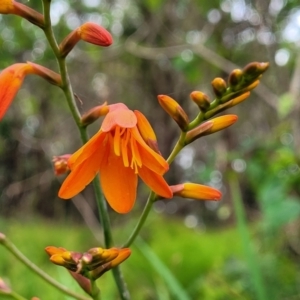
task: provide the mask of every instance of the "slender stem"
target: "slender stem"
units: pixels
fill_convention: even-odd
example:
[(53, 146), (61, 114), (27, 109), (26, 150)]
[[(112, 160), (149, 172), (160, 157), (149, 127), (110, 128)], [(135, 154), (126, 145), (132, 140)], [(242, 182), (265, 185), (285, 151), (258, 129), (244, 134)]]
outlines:
[[(152, 206), (156, 199), (156, 195), (152, 190), (150, 193), (146, 204), (138, 222), (132, 232), (127, 241), (124, 245), (123, 247), (129, 247), (134, 241), (138, 235), (146, 220), (151, 210)], [(172, 163), (177, 155), (182, 149), (185, 145), (184, 141), (185, 139), (186, 134), (185, 132), (181, 132), (181, 134), (176, 144), (168, 158), (167, 161), (170, 165)]]
[[(81, 124), (81, 116), (78, 110), (75, 100), (74, 95), (70, 81), (66, 64), (65, 58), (61, 57), (60, 52), (52, 28), (51, 24), (50, 11), (50, 0), (43, 0), (43, 6), (45, 22), (45, 27), (44, 31), (50, 45), (57, 59), (59, 67), (62, 80), (62, 89), (64, 93), (68, 103), (70, 110), (75, 121), (81, 136), (82, 143), (85, 144), (89, 139), (87, 134), (86, 127)], [(93, 186), (98, 208), (99, 213), (104, 233), (105, 246), (108, 248), (113, 245), (113, 241), (109, 217), (107, 210), (107, 206), (105, 200), (102, 196), (101, 189), (98, 176), (93, 180)], [(114, 278), (116, 283), (122, 300), (126, 300), (130, 299), (129, 293), (127, 289), (120, 270), (118, 266), (113, 271)]]
[(156, 194), (152, 191), (151, 191), (148, 198), (147, 202), (141, 215), (139, 220), (127, 241), (123, 246), (125, 249), (125, 247), (129, 247), (133, 242), (139, 233), (147, 218), (152, 207), (153, 202), (156, 197)]
[(27, 300), (27, 299), (13, 291), (6, 293), (8, 292), (4, 292), (0, 291), (0, 295), (8, 296), (14, 299), (19, 300)]
[(101, 300), (101, 296), (100, 291), (96, 284), (95, 280), (91, 280), (91, 284), (92, 290), (91, 296), (92, 296), (94, 300)]
[(11, 253), (21, 262), (47, 282), (57, 289), (70, 296), (76, 299), (83, 300), (88, 300), (91, 299), (84, 296), (79, 295), (70, 290), (55, 280), (53, 278), (43, 271), (26, 257), (25, 255), (21, 253), (18, 249), (5, 235), (1, 234), (0, 237), (0, 244), (2, 245)]

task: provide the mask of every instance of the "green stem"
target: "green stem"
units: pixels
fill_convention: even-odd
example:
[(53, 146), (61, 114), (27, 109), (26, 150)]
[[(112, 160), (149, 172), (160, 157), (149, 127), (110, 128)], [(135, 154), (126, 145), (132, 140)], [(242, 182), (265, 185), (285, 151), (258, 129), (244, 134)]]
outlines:
[[(141, 215), (139, 220), (136, 225), (131, 234), (126, 242), (123, 247), (129, 247), (134, 241), (138, 235), (146, 220), (151, 210), (152, 206), (156, 199), (157, 195), (152, 191), (151, 191), (148, 198), (147, 202)], [(172, 163), (177, 155), (182, 149), (185, 145), (184, 141), (185, 139), (186, 134), (185, 132), (181, 132), (181, 134), (176, 144), (168, 158), (167, 161), (169, 165)]]
[(123, 246), (125, 249), (125, 247), (129, 247), (132, 244), (139, 233), (145, 222), (151, 210), (152, 206), (153, 203), (156, 197), (156, 194), (152, 191), (151, 191), (148, 198), (147, 202), (141, 215), (139, 220), (127, 241)]
[[(61, 57), (59, 48), (56, 41), (52, 28), (51, 24), (50, 11), (50, 0), (43, 0), (43, 7), (45, 22), (45, 27), (44, 31), (50, 45), (57, 59), (62, 80), (62, 89), (64, 93), (68, 103), (70, 110), (75, 121), (81, 136), (82, 143), (85, 144), (89, 139), (87, 134), (86, 127), (81, 124), (81, 116), (78, 110), (75, 100), (74, 95), (70, 81), (66, 64), (65, 58)], [(104, 234), (105, 246), (108, 248), (112, 246), (113, 242), (110, 223), (109, 216), (107, 210), (107, 206), (105, 200), (102, 196), (101, 189), (98, 176), (93, 180), (93, 186), (98, 208), (99, 214), (101, 219), (101, 223), (103, 227)], [(116, 283), (122, 300), (126, 300), (130, 299), (128, 290), (124, 281), (119, 267), (116, 267), (113, 272), (114, 278)]]
[(0, 237), (0, 244), (2, 245), (11, 253), (21, 262), (39, 276), (46, 281), (51, 285), (57, 289), (70, 296), (76, 299), (83, 300), (88, 300), (91, 299), (77, 294), (67, 288), (56, 281), (50, 276), (43, 271), (37, 266), (28, 259), (25, 255), (21, 253), (18, 249), (5, 235), (1, 234)]
[(101, 296), (100, 291), (96, 284), (95, 280), (91, 280), (91, 288), (92, 290), (91, 295), (94, 300), (101, 300)]
[(17, 300), (27, 300), (27, 299), (13, 291), (8, 294), (8, 295), (13, 298)]

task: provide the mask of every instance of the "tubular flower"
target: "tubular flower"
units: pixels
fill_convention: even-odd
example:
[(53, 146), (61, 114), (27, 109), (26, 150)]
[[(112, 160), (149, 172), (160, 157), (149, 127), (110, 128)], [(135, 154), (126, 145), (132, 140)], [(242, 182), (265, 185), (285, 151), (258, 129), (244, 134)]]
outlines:
[(12, 101), (22, 84), (24, 79), (27, 74), (34, 73), (34, 68), (30, 65), (26, 63), (18, 63), (13, 65), (12, 65), (5, 69), (0, 73), (0, 120), (1, 120), (9, 107)]
[(20, 16), (26, 19), (30, 22), (42, 28), (44, 27), (44, 19), (43, 15), (27, 6), (21, 3), (17, 2), (13, 0), (1, 0), (0, 3), (0, 14), (12, 14)]
[(10, 66), (3, 70), (0, 74), (0, 120), (1, 120), (9, 107), (16, 94), (20, 88), (26, 75), (31, 74), (35, 74), (40, 76), (44, 78), (52, 84), (60, 85), (61, 81), (60, 75), (42, 66), (29, 62), (25, 63), (20, 63), (14, 64)]
[(129, 110), (124, 104), (120, 104), (109, 105), (109, 111), (105, 117), (100, 130), (87, 143), (71, 156), (68, 162), (71, 172), (63, 183), (59, 192), (59, 197), (66, 199), (71, 198), (83, 190), (87, 184), (91, 182), (99, 171), (100, 176), (100, 180), (105, 197), (112, 208), (119, 213), (126, 213), (130, 211), (134, 205), (138, 180), (138, 176), (156, 193), (160, 196), (166, 198), (172, 198), (172, 191), (162, 176), (169, 168), (168, 164), (163, 157), (150, 148), (143, 139), (137, 127), (137, 118), (133, 111)]

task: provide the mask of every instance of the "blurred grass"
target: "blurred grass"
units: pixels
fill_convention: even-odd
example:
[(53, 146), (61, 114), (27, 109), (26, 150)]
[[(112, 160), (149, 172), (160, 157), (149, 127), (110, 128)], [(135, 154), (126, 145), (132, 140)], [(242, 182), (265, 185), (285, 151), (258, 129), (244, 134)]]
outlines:
[[(235, 228), (220, 229), (212, 231), (204, 231), (184, 227), (180, 219), (163, 217), (159, 215), (152, 215), (142, 232), (143, 239), (152, 249), (163, 263), (168, 267), (175, 277), (192, 299), (220, 300), (231, 299), (254, 299), (249, 272), (244, 256), (242, 246)], [(102, 246), (95, 241), (91, 232), (82, 225), (77, 225), (65, 223), (56, 223), (39, 220), (32, 222), (23, 222), (1, 219), (0, 224), (0, 231), (7, 235), (21, 251), (44, 270), (66, 286), (81, 293), (80, 289), (66, 271), (62, 268), (49, 263), (48, 258), (43, 249), (47, 246), (51, 245), (64, 247), (70, 250), (83, 251), (96, 246)], [(133, 300), (138, 299), (149, 300), (160, 299), (164, 300), (173, 299), (166, 282), (152, 266), (150, 262), (141, 254), (137, 246), (133, 245), (131, 257), (121, 266)], [(0, 248), (0, 277), (10, 284), (12, 288), (23, 296), (29, 298), (36, 296), (43, 300), (62, 299), (72, 299), (61, 294), (15, 260), (11, 254)], [(295, 295), (297, 291), (297, 278), (299, 278), (300, 272), (290, 259), (281, 256), (270, 244), (268, 253), (259, 253), (259, 261), (264, 267), (269, 289), (273, 289), (270, 293), (274, 299), (279, 299), (284, 292), (284, 288), (280, 285), (289, 283), (285, 290), (288, 295)], [(107, 273), (97, 281), (102, 292), (103, 300), (118, 300), (115, 287), (111, 274)], [(122, 237), (121, 245), (129, 226), (114, 228), (117, 239)], [(285, 272), (290, 277), (288, 281), (281, 272)], [(272, 269), (276, 268), (276, 272), (266, 272)], [(275, 289), (281, 289), (280, 293)]]

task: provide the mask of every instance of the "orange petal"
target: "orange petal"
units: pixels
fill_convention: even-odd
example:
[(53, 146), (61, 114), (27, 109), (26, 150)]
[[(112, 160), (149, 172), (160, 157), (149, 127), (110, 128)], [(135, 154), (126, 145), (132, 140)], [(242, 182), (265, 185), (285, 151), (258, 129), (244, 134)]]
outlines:
[(105, 117), (102, 124), (101, 128), (103, 132), (107, 132), (115, 128), (115, 126), (118, 126), (126, 128), (131, 128), (135, 127), (137, 123), (137, 119), (135, 115), (132, 110), (126, 109), (117, 109), (119, 110), (110, 111)]
[(111, 148), (111, 151), (106, 162), (101, 163), (100, 176), (101, 184), (105, 197), (110, 205), (116, 212), (121, 213), (128, 213), (132, 208), (135, 202), (136, 197), (137, 181), (137, 176), (134, 172), (134, 170), (129, 167), (124, 167), (123, 161), (121, 157), (116, 156)]
[(100, 161), (102, 155), (101, 151), (95, 151), (91, 156), (80, 164), (75, 166), (65, 180), (60, 188), (58, 196), (63, 199), (69, 199), (73, 197), (82, 191), (85, 187), (87, 185), (91, 182), (99, 171)]
[(33, 73), (33, 67), (25, 63), (19, 63), (10, 66), (2, 71), (0, 75), (0, 120), (2, 119), (10, 105), (12, 101), (22, 84), (25, 76), (29, 73)]
[(137, 142), (138, 149), (141, 157), (142, 159), (142, 164), (156, 173), (161, 175), (165, 173), (169, 168), (169, 166), (165, 159), (160, 155), (149, 147), (142, 138), (137, 128), (133, 128), (132, 130), (132, 134)]
[(101, 152), (101, 147), (103, 147), (103, 142), (106, 136), (106, 134), (105, 134), (100, 130), (84, 145), (74, 153), (72, 155), (69, 159), (68, 161), (68, 165), (71, 170), (73, 169), (74, 165), (76, 165), (80, 164), (86, 159), (90, 156), (96, 151)]
[(162, 176), (157, 174), (151, 170), (145, 167), (141, 167), (143, 168), (139, 168), (138, 173), (139, 171), (139, 175), (146, 185), (150, 187), (150, 189), (160, 196), (166, 198), (172, 198), (173, 194), (169, 186)]

